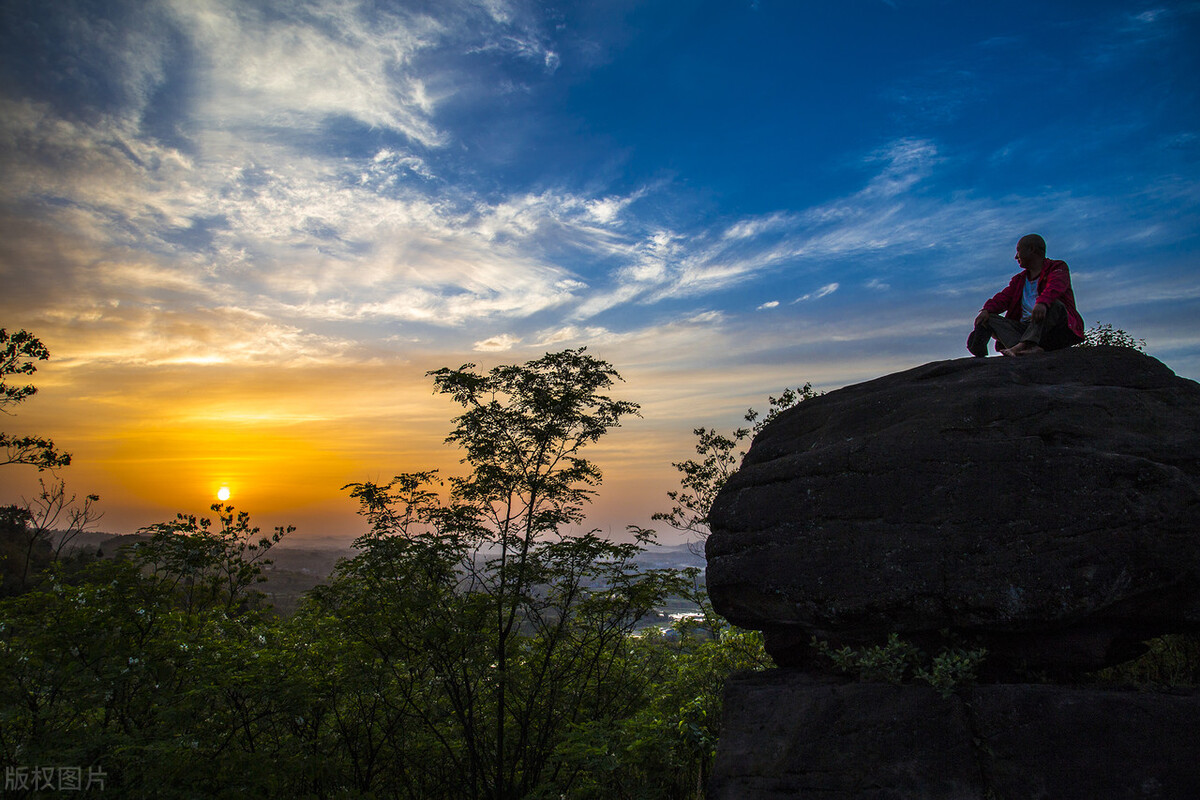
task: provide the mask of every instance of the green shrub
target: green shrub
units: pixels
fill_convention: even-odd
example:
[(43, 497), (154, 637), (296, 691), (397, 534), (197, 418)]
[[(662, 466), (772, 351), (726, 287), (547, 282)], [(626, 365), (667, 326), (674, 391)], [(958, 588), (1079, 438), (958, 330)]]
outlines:
[(1123, 329), (1115, 329), (1109, 324), (1098, 323), (1085, 332), (1085, 339), (1080, 346), (1111, 346), (1131, 348), (1140, 352), (1145, 352), (1146, 344), (1144, 339), (1135, 338)]
[(885, 644), (858, 648), (847, 646), (835, 650), (826, 642), (813, 637), (812, 645), (818, 654), (828, 660), (837, 672), (857, 677), (859, 681), (899, 684), (914, 682), (927, 683), (946, 697), (960, 687), (973, 684), (987, 651), (982, 648), (970, 649), (955, 645), (944, 646), (932, 656), (915, 645), (900, 638), (898, 634), (892, 633)]

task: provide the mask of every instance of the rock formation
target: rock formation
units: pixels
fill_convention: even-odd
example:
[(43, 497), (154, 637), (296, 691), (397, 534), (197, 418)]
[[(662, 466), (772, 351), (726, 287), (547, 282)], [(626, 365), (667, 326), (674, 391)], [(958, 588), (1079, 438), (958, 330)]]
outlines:
[(736, 625), (765, 631), (769, 651), (781, 665), (803, 665), (812, 635), (840, 643), (876, 642), (892, 631), (918, 641), (948, 630), (988, 647), (993, 667), (1075, 673), (1117, 663), (1137, 654), (1139, 643), (1153, 635), (1196, 628), (1200, 615), (1200, 384), (1174, 376), (1162, 363), (1128, 348), (1073, 348), (1026, 358), (959, 359), (927, 365), (829, 393), (788, 410), (757, 436), (742, 465), (714, 502), (707, 548), (709, 593), (716, 609)]
[[(769, 651), (783, 670), (732, 679), (713, 785), (715, 797), (995, 797), (1200, 796), (1200, 771), (1195, 766), (1200, 694), (1142, 694), (1061, 684), (1139, 654), (1142, 641), (1167, 632), (1200, 631), (1200, 386), (1131, 348), (1075, 348), (1027, 358), (961, 359), (934, 363), (813, 398), (784, 413), (762, 431), (710, 510), (707, 585), (715, 609), (739, 626), (763, 630)], [(849, 684), (822, 674), (809, 644), (814, 636), (838, 646), (881, 643), (893, 632), (932, 651), (948, 637), (989, 651), (980, 685), (944, 698), (925, 685)], [(1091, 761), (1089, 775), (1070, 777)], [(1060, 684), (1021, 683), (1051, 678)]]

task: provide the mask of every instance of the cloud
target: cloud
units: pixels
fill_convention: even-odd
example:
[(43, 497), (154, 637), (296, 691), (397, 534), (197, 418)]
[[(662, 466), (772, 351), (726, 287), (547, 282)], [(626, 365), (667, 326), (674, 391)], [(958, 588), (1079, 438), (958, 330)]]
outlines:
[[(288, 324), (249, 310), (230, 307), (196, 308), (159, 308), (117, 304), (89, 313), (74, 313), (57, 308), (44, 311), (39, 329), (47, 338), (63, 344), (55, 348), (55, 361), (67, 370), (92, 365), (154, 367), (191, 364), (290, 367), (341, 362), (361, 350), (359, 346), (344, 337), (317, 333), (293, 324)], [(87, 336), (76, 334), (81, 327), (86, 326)]]
[(759, 310), (772, 309), (778, 307), (781, 303), (778, 301), (768, 301), (758, 306), (755, 310)]
[(479, 352), (504, 352), (510, 350), (521, 341), (520, 337), (505, 333), (475, 343), (473, 349)]
[(196, 75), (200, 96), (195, 112), (197, 122), (226, 130), (260, 129), (264, 125), (306, 130), (330, 117), (345, 116), (366, 124), (395, 130), (423, 146), (438, 146), (446, 140), (430, 120), (437, 100), (429, 94), (423, 81), (407, 68), (419, 52), (438, 43), (445, 29), (431, 17), (398, 9), (366, 15), (363, 7), (352, 3), (273, 6), (270, 13), (252, 3), (217, 0), (172, 0), (170, 10), (202, 61)]
[(387, 149), (349, 166), (279, 148), (259, 150), (257, 162), (196, 160), (171, 147), (146, 142), (124, 123), (108, 117), (90, 125), (58, 119), (48, 107), (5, 101), (0, 129), (0, 151), (18, 179), (6, 187), (5, 198), (104, 253), (105, 260), (125, 260), (115, 249), (134, 248), (163, 255), (153, 266), (122, 264), (107, 272), (106, 284), (138, 287), (147, 300), (184, 291), (200, 303), (210, 303), (216, 296), (289, 314), (325, 319), (377, 317), (432, 321), (448, 325), (497, 316), (525, 316), (571, 301), (587, 284), (538, 254), (547, 247), (588, 252), (610, 253), (616, 241), (610, 229), (631, 198), (589, 198), (566, 194), (518, 195), (489, 203), (458, 193), (433, 199), (422, 190), (388, 184), (377, 176), (396, 166), (415, 174), (429, 171), (421, 160)]
[[(909, 245), (906, 225), (930, 214), (906, 196), (937, 164), (937, 148), (930, 140), (899, 139), (869, 156), (878, 172), (859, 193), (820, 207), (736, 219), (721, 227), (676, 227), (631, 210), (651, 189), (586, 194), (557, 188), (497, 195), (442, 179), (439, 153), (454, 135), (436, 126), (436, 113), (451, 84), (423, 68), (426, 56), (466, 42), (496, 42), (489, 54), (536, 63), (555, 51), (519, 3), (447, 4), (433, 16), (402, 9), (375, 12), (354, 3), (290, 7), (271, 15), (253, 4), (177, 0), (166, 16), (203, 55), (192, 74), (193, 101), (179, 120), (190, 138), (177, 146), (145, 135), (135, 110), (83, 122), (62, 120), (51, 108), (24, 103), (7, 121), (5, 163), (23, 164), (11, 201), (32, 205), (56, 226), (87, 238), (90, 247), (115, 266), (101, 281), (82, 269), (64, 287), (64, 295), (94, 289), (94, 295), (151, 304), (254, 309), (284, 324), (390, 324), (463, 328), (557, 314), (566, 328), (615, 308), (712, 295), (772, 270), (800, 279), (821, 260)], [(359, 153), (330, 157), (305, 141), (329, 121), (340, 117), (403, 135)], [(140, 71), (150, 83), (162, 72), (147, 66)], [(659, 183), (653, 190), (668, 197), (675, 187)], [(154, 257), (127, 258), (134, 249)]]
[[(773, 294), (824, 283), (795, 302), (826, 296), (840, 285), (890, 288), (876, 277), (883, 261), (900, 273), (934, 253), (946, 256), (969, 242), (1004, 238), (1026, 223), (1106, 219), (1106, 201), (1065, 194), (998, 198), (933, 190), (940, 168), (957, 155), (928, 136), (884, 141), (856, 162), (870, 171), (857, 187), (815, 205), (714, 220), (674, 213), (684, 188), (664, 180), (624, 191), (545, 185), (508, 191), (455, 177), (457, 133), (438, 113), (465, 83), (493, 78), (462, 72), (461, 53), (483, 53), (525, 75), (553, 72), (560, 50), (522, 3), (444, 3), (427, 12), (346, 2), (279, 7), (219, 0), (171, 1), (123, 32), (126, 55), (109, 54), (127, 88), (121, 103), (88, 115), (66, 116), (50, 101), (0, 97), (0, 157), (7, 172), (0, 199), (9, 211), (0, 277), (15, 285), (20, 263), (46, 264), (47, 271), (20, 278), (22, 297), (38, 297), (37, 312), (68, 326), (95, 318), (128, 331), (125, 351), (114, 345), (105, 357), (152, 361), (156, 338), (137, 335), (139, 310), (170, 309), (196, 351), (248, 362), (291, 348), (298, 359), (353, 353), (352, 336), (453, 337), (465, 346), (515, 347), (522, 342), (604, 341), (658, 325), (716, 296), (771, 277)], [(147, 111), (168, 88), (182, 90), (168, 125), (181, 135), (157, 136), (147, 129)], [(165, 25), (196, 51), (196, 62), (184, 64), (157, 42)], [(329, 133), (339, 125), (373, 133), (356, 146)], [(260, 344), (216, 348), (221, 330)], [(1165, 220), (1137, 231), (1160, 238), (1182, 223)], [(933, 270), (959, 271), (953, 259), (942, 258)], [(725, 324), (712, 317), (693, 324)]]
[(729, 226), (721, 235), (722, 240), (744, 240), (757, 238), (769, 233), (785, 230), (796, 222), (792, 215), (778, 212), (761, 217), (740, 220)]
[(884, 167), (856, 197), (859, 201), (893, 198), (909, 190), (917, 183), (930, 175), (939, 158), (938, 148), (935, 143), (926, 139), (907, 138), (892, 142), (867, 157), (867, 163), (883, 163)]
[(839, 289), (839, 284), (835, 282), (826, 285), (814, 292), (806, 294), (796, 299), (793, 303), (798, 303), (821, 298), (829, 295), (835, 292)]
[[(483, 0), (480, 4), (499, 35), (478, 37), (478, 42), (469, 51), (476, 53), (497, 53), (506, 57), (519, 59), (539, 65), (548, 73), (556, 72), (561, 62), (561, 58), (541, 32), (539, 21), (527, 12), (523, 5), (502, 0)], [(469, 17), (472, 3), (466, 3), (463, 9)]]
[(862, 188), (846, 196), (805, 210), (781, 211), (737, 220), (716, 231), (653, 230), (624, 251), (636, 260), (614, 273), (612, 286), (596, 288), (576, 309), (576, 318), (586, 318), (619, 305), (635, 302), (649, 304), (718, 292), (767, 272), (788, 272), (798, 277), (830, 260), (886, 250), (894, 256), (952, 239), (960, 232), (977, 232), (994, 224), (988, 207), (957, 197), (953, 203), (928, 200), (912, 194), (916, 185), (930, 178), (941, 160), (937, 144), (925, 139), (904, 138), (890, 143), (866, 155), (864, 163), (878, 168)]
[(537, 347), (557, 347), (586, 345), (616, 341), (619, 337), (603, 327), (599, 326), (578, 327), (574, 324), (541, 331), (534, 335)]

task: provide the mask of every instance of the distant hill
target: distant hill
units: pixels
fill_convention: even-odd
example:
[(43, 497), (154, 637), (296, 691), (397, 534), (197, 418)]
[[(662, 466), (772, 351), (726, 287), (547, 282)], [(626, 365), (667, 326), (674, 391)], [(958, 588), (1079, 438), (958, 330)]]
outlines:
[[(106, 556), (112, 556), (122, 547), (149, 540), (151, 536), (139, 534), (116, 534), (107, 532), (87, 531), (78, 534), (70, 539), (64, 550), (68, 552), (72, 550), (84, 550), (94, 552), (98, 549), (102, 549)], [(56, 548), (61, 539), (61, 532), (54, 537), (54, 543)]]

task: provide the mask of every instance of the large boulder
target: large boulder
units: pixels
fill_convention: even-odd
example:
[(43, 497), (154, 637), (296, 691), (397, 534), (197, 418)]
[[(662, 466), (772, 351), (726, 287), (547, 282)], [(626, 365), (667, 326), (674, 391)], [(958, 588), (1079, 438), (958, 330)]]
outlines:
[(1200, 384), (1176, 376), (1157, 360), (1127, 348), (1074, 348), (1022, 358), (961, 359), (934, 363), (813, 398), (782, 414), (756, 437), (739, 471), (727, 483), (711, 508), (707, 588), (716, 609), (737, 625), (764, 631), (769, 651), (781, 665), (808, 663), (808, 641), (815, 635), (837, 643), (875, 643), (893, 631), (919, 642), (949, 633), (987, 646), (993, 668), (1072, 673), (1113, 664), (1137, 654), (1140, 641), (1162, 633), (1198, 629), (1200, 615)]

